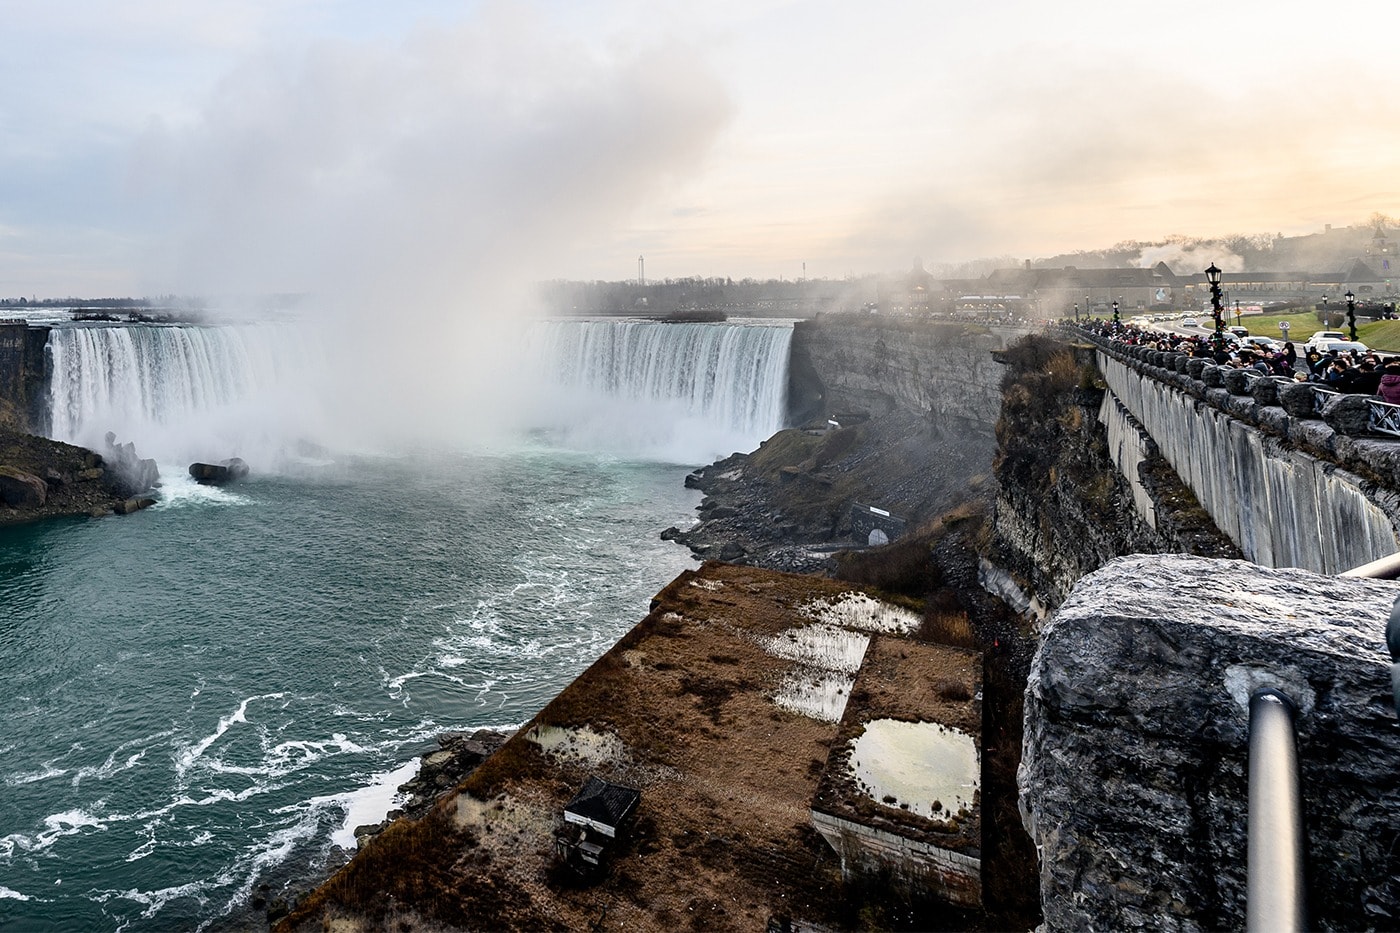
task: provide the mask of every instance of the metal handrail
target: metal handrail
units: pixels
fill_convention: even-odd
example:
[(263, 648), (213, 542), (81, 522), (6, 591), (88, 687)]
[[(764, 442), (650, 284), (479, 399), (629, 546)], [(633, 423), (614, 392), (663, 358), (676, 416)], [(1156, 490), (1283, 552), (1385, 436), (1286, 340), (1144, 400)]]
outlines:
[(1400, 551), (1340, 573), (1339, 576), (1378, 579), (1393, 579), (1400, 578)]
[(1335, 390), (1327, 389), (1315, 384), (1311, 384), (1314, 406), (1314, 412), (1320, 415), (1328, 402), (1342, 394)]
[(1368, 398), (1368, 412), (1369, 416), (1368, 427), (1372, 431), (1396, 436), (1400, 436), (1400, 405), (1393, 404), (1374, 398)]
[(1246, 929), (1252, 933), (1290, 933), (1306, 929), (1306, 911), (1304, 861), (1304, 842), (1294, 719), (1296, 707), (1288, 697), (1272, 687), (1256, 690), (1250, 699), (1249, 715), (1248, 830)]

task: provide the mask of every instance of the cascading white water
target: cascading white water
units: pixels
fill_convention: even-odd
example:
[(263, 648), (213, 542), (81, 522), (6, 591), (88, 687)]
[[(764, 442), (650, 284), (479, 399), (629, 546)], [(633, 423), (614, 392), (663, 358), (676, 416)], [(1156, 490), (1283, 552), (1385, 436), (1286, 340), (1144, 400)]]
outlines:
[(551, 321), (538, 324), (529, 334), (527, 355), (543, 364), (540, 378), (550, 386), (550, 403), (562, 418), (554, 426), (571, 442), (686, 463), (699, 462), (737, 450), (751, 449), (784, 425), (791, 325), (769, 322), (708, 324), (637, 321)]
[(437, 398), (413, 397), (386, 372), (331, 365), (328, 333), (304, 325), (260, 323), (213, 327), (146, 325), (56, 327), (50, 332), (50, 437), (99, 449), (108, 430), (165, 466), (240, 456), (266, 470), (285, 463), (299, 441), (375, 446), (377, 439), (344, 393), (348, 384), (399, 410), (424, 435), (408, 442), (451, 444), (465, 437), (486, 441), (487, 424), (544, 429), (556, 443), (618, 456), (693, 465), (753, 447), (782, 426), (785, 413), (788, 351), (793, 329), (786, 323), (673, 324), (638, 321), (549, 321), (530, 326), (515, 352), (503, 344), (498, 351), (520, 361), (515, 371), (466, 398), (456, 398), (445, 373)]
[(281, 324), (252, 324), (223, 327), (167, 326), (160, 325), (55, 327), (50, 334), (49, 435), (56, 439), (100, 449), (100, 439), (110, 430), (122, 441), (135, 441), (139, 454), (170, 461), (270, 454), (271, 449), (282, 449), (290, 438), (306, 437), (308, 392), (324, 369), (321, 348), (301, 327)]

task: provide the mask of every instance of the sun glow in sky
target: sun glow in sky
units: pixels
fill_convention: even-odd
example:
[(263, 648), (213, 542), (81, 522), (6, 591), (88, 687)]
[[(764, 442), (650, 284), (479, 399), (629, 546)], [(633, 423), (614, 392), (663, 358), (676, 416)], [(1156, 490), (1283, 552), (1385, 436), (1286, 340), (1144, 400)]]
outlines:
[(1002, 254), (1028, 258), (1174, 234), (1307, 233), (1400, 211), (1394, 153), (1400, 145), (1400, 82), (1382, 40), (1400, 27), (1400, 5), (1340, 0), (1325, 9), (1257, 2), (951, 4), (934, 0), (713, 0), (523, 0), (488, 2), (329, 0), (87, 0), (0, 0), (5, 49), (0, 94), (0, 297), (326, 290), (327, 282), (362, 294), (463, 289), (487, 277), (628, 279), (644, 254), (648, 276), (833, 277)]

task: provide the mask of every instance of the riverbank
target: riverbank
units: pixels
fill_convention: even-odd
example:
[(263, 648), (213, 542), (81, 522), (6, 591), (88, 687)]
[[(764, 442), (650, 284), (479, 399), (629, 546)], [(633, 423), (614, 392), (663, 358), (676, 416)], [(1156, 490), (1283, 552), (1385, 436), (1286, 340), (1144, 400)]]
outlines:
[(977, 430), (964, 423), (935, 420), (925, 415), (900, 410), (874, 417), (859, 413), (778, 432), (750, 454), (738, 453), (692, 473), (686, 484), (705, 493), (694, 528), (668, 528), (661, 536), (688, 546), (698, 557), (792, 572), (829, 573), (835, 569), (837, 551), (864, 548), (871, 543), (867, 520), (875, 508), (893, 520), (885, 538), (897, 538), (894, 528), (915, 528), (970, 499), (985, 498), (995, 441), (990, 431)]
[(113, 470), (103, 456), (91, 450), (6, 428), (0, 428), (0, 525), (11, 525), (62, 517), (100, 516), (117, 512), (135, 511), (143, 500), (127, 479)]

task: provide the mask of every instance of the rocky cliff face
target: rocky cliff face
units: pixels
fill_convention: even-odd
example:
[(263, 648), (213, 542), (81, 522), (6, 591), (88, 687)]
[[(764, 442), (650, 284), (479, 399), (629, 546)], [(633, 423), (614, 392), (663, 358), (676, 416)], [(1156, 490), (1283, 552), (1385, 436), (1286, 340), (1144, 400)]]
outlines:
[(22, 322), (0, 322), (0, 427), (26, 431), (37, 430), (42, 419), (44, 374), (44, 350), (48, 336), (48, 328), (32, 328)]
[(905, 321), (874, 316), (826, 315), (796, 324), (791, 348), (790, 404), (799, 421), (822, 413), (840, 418), (844, 412), (878, 416), (898, 411), (926, 414), (937, 420), (955, 420), (989, 430), (996, 420), (1000, 402), (1001, 371), (992, 354), (1020, 333), (1004, 329), (993, 332), (961, 325)]
[(969, 498), (984, 495), (994, 448), (994, 434), (1003, 371), (992, 352), (1016, 334), (875, 317), (832, 315), (797, 323), (791, 345), (789, 407), (803, 426), (778, 433), (751, 454), (739, 454), (694, 473), (690, 484), (707, 492), (695, 528), (665, 532), (703, 557), (786, 570), (819, 571), (828, 567), (833, 549), (867, 544), (856, 532), (851, 514), (856, 503), (889, 511), (911, 529)]
[[(1238, 549), (1220, 532), (1160, 456), (1146, 456), (1137, 465), (1136, 483), (1115, 470), (1104, 420), (1105, 388), (1090, 350), (1047, 337), (1029, 337), (1000, 355), (1007, 369), (997, 430), (998, 450), (995, 463), (997, 498), (991, 560), (1044, 606), (1062, 603), (1077, 580), (1118, 556), (1134, 553), (1186, 553), (1210, 556), (1239, 557)], [(1146, 521), (1135, 502), (1135, 494), (1146, 494), (1154, 521)]]

